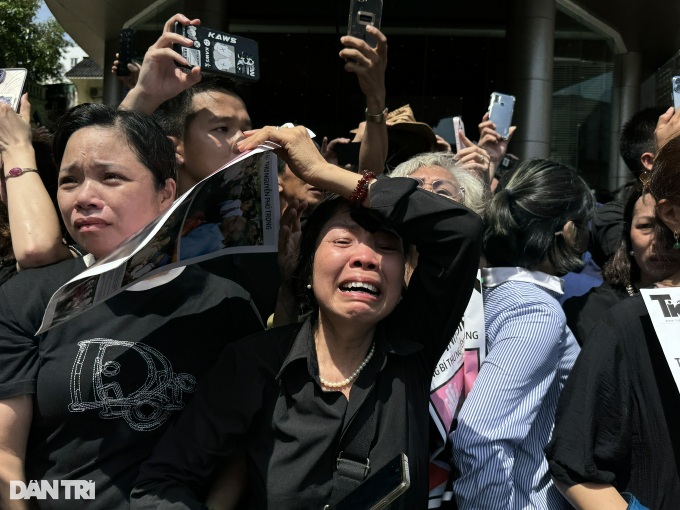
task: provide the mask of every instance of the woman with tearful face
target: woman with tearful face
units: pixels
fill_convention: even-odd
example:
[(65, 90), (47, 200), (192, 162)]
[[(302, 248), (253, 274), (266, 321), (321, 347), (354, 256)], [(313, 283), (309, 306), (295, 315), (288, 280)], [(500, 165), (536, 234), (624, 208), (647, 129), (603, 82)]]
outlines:
[[(36, 335), (52, 293), (92, 264), (110, 255), (123, 242), (169, 208), (174, 199), (176, 166), (173, 146), (158, 124), (143, 114), (86, 103), (69, 110), (60, 121), (54, 140), (54, 155), (59, 168), (58, 204), (65, 224), (72, 238), (90, 254), (43, 268), (23, 271), (0, 287), (0, 508), (25, 508), (23, 499), (9, 500), (10, 481), (40, 480), (60, 487), (58, 497), (40, 500), (40, 509), (90, 508), (111, 510), (129, 508), (129, 494), (142, 461), (147, 458), (157, 439), (190, 399), (198, 381), (214, 363), (225, 344), (259, 330), (262, 325), (246, 291), (229, 280), (209, 274), (195, 266), (174, 269), (131, 286), (123, 292), (40, 335)], [(64, 481), (92, 481), (96, 498), (84, 505), (67, 498)], [(95, 289), (91, 287), (79, 297), (87, 299)]]
[[(392, 508), (426, 508), (428, 488), (428, 408), (430, 381), (435, 366), (457, 326), (471, 293), (479, 258), (481, 221), (477, 215), (452, 200), (421, 190), (414, 179), (361, 176), (326, 163), (302, 127), (275, 130), (271, 128), (248, 132), (240, 147), (244, 151), (268, 140), (283, 146), (282, 154), (300, 179), (340, 196), (322, 202), (309, 217), (301, 242), (297, 281), (312, 310), (306, 322), (276, 328), (228, 346), (215, 368), (198, 388), (196, 397), (142, 468), (132, 498), (134, 508), (201, 508), (217, 469), (242, 446), (248, 458), (249, 480), (244, 508), (319, 509), (338, 501), (349, 488), (357, 486), (402, 452), (409, 460), (411, 486)], [(413, 243), (420, 253), (419, 263), (404, 293), (404, 244)], [(364, 451), (353, 442), (363, 436)], [(359, 467), (357, 476), (349, 467)]]

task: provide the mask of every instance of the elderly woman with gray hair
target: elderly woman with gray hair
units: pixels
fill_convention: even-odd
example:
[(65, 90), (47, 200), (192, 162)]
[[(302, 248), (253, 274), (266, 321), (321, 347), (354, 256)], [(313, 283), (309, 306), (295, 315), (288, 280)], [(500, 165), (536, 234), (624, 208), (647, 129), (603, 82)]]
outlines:
[(419, 187), (450, 198), (466, 206), (483, 217), (486, 204), (492, 196), (489, 187), (476, 176), (458, 164), (454, 154), (442, 152), (432, 152), (419, 154), (400, 164), (390, 173), (390, 177), (410, 177), (419, 181)]

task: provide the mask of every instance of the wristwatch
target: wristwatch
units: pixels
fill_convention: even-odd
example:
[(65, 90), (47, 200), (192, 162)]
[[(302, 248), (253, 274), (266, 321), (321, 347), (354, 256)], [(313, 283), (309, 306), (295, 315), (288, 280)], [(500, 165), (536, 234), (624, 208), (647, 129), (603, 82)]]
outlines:
[(367, 122), (382, 123), (384, 123), (386, 119), (386, 116), (388, 112), (388, 108), (385, 108), (381, 113), (377, 114), (370, 114), (368, 113), (368, 109), (365, 110), (365, 117)]

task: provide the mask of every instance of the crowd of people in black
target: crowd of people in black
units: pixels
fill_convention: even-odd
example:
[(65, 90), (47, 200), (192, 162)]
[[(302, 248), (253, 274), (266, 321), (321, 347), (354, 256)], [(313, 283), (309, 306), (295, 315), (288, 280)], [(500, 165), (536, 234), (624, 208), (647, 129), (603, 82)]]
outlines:
[[(366, 27), (376, 46), (352, 36), (341, 37), (346, 71), (355, 74), (366, 101), (366, 118), (353, 135), (317, 144), (304, 126), (253, 128), (239, 86), (227, 78), (202, 73), (172, 47), (193, 44), (174, 30), (175, 23), (194, 27), (201, 22), (176, 14), (127, 79), (129, 91), (120, 105), (81, 104), (66, 112), (48, 137), (31, 129), (31, 105), (24, 95), (19, 113), (0, 103), (0, 508), (164, 508), (257, 509), (388, 508), (531, 509), (674, 509), (680, 506), (680, 392), (640, 291), (680, 286), (680, 113), (650, 109), (632, 116), (620, 134), (621, 154), (633, 174), (611, 203), (599, 204), (577, 170), (547, 159), (523, 160), (499, 177), (515, 127), (503, 138), (487, 114), (481, 115), (477, 143), (462, 134), (458, 150), (415, 118), (409, 106), (386, 109), (387, 39), (377, 27)], [(115, 251), (127, 239), (171, 207), (175, 199), (234, 158), (266, 142), (277, 144), (280, 214), (278, 253), (233, 253), (152, 274), (82, 314), (37, 335), (46, 307), (56, 289)], [(444, 446), (435, 447), (431, 397), (435, 372), (460, 331), (471, 331), (468, 310), (475, 287), (483, 294), (484, 359), (463, 395), (456, 395)], [(214, 212), (223, 230), (256, 206), (235, 196)], [(74, 502), (62, 481), (86, 481), (95, 487), (92, 499)], [(338, 147), (358, 145), (358, 165), (339, 165)], [(55, 484), (56, 495), (38, 496), (43, 483)]]

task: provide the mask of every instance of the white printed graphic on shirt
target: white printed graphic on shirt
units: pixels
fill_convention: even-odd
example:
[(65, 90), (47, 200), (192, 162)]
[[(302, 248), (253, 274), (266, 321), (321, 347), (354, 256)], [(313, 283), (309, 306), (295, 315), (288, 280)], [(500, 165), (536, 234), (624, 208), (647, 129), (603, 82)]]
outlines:
[[(68, 407), (71, 412), (81, 412), (94, 409), (100, 409), (99, 416), (105, 419), (123, 418), (133, 430), (148, 431), (158, 428), (167, 421), (172, 412), (183, 408), (182, 394), (195, 391), (196, 379), (193, 375), (184, 373), (175, 374), (168, 359), (157, 350), (145, 344), (100, 338), (78, 342), (79, 350), (72, 369), (70, 384), (71, 403)], [(87, 379), (91, 380), (93, 401), (84, 400), (83, 384), (87, 384)]]

